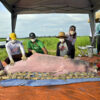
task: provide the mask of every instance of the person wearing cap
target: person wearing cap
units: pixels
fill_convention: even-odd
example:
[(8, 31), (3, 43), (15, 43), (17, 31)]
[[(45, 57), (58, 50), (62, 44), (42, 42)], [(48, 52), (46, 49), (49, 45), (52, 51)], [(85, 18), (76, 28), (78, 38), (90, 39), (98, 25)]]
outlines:
[(64, 56), (68, 57), (67, 56), (73, 59), (75, 55), (73, 54), (74, 48), (74, 47), (70, 41), (65, 39), (67, 38), (67, 37), (64, 32), (59, 32), (59, 35), (56, 37), (59, 38), (59, 41), (57, 45), (57, 49), (56, 54), (57, 56), (61, 56), (66, 57)]
[(28, 46), (27, 44), (28, 48), (28, 51), (32, 53), (36, 53), (35, 52), (43, 54), (47, 54), (48, 53), (44, 45), (41, 41), (37, 39), (35, 33), (30, 33), (29, 36), (30, 40), (28, 42)]
[(10, 39), (10, 41), (6, 43), (6, 50), (8, 54), (8, 56), (5, 60), (6, 63), (9, 64), (14, 64), (14, 62), (18, 61), (22, 59), (22, 60), (26, 60), (26, 58), (24, 48), (21, 42), (15, 39), (18, 39), (16, 38), (16, 34), (15, 33), (11, 33), (9, 37)]

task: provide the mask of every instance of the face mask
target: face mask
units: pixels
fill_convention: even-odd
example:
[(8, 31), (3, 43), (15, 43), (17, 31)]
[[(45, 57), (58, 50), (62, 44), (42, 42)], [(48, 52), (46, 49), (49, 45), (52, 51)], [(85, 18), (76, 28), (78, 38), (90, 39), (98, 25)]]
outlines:
[(14, 44), (16, 41), (17, 40), (12, 40), (10, 41)]
[(70, 31), (70, 33), (72, 36), (75, 32), (74, 31)]
[(33, 42), (37, 41), (36, 40), (36, 38), (30, 40)]
[(59, 39), (60, 42), (64, 42), (64, 39)]

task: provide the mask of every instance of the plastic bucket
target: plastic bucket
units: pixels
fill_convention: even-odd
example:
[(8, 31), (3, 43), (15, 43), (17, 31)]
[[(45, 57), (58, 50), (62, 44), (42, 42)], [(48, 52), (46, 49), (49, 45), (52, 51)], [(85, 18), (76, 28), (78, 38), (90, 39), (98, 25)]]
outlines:
[(88, 57), (93, 57), (93, 46), (89, 45), (91, 46), (87, 46)]

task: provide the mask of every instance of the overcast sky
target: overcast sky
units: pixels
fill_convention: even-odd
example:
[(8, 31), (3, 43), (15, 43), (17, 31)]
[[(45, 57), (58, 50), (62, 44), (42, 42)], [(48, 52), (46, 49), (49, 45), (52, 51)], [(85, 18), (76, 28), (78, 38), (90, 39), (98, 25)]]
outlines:
[[(28, 15), (18, 15), (17, 19), (16, 30), (15, 30), (18, 37), (28, 37), (29, 33), (32, 32), (36, 33), (37, 36), (53, 36), (57, 35), (60, 31), (68, 32), (68, 30), (70, 26), (71, 25), (75, 25), (77, 28), (77, 32), (78, 36), (85, 36), (90, 34), (90, 26), (88, 22), (88, 14), (30, 14)], [(7, 9), (0, 3), (0, 37), (7, 37), (11, 31), (11, 15)]]

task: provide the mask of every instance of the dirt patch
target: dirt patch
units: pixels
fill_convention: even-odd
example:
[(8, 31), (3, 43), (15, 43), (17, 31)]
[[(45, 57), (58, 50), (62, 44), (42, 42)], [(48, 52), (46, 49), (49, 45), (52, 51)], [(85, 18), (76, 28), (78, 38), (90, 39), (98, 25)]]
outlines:
[(92, 63), (96, 63), (100, 62), (100, 57), (96, 56), (92, 56), (94, 57), (80, 57), (80, 60), (82, 60)]

